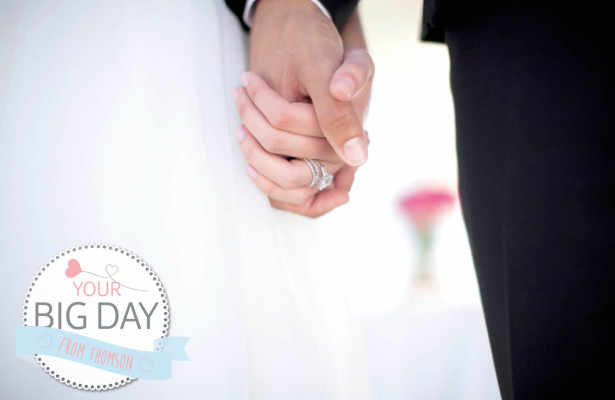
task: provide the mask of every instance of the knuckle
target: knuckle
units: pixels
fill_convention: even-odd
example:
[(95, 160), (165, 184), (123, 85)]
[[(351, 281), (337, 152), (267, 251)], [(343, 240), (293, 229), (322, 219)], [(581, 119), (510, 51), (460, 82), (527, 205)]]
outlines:
[(272, 126), (278, 129), (283, 130), (287, 130), (290, 125), (292, 121), (292, 117), (285, 106), (274, 111), (270, 117), (270, 122)]
[(353, 126), (355, 116), (347, 110), (344, 104), (336, 104), (330, 108), (325, 111), (322, 116), (322, 124), (324, 128), (333, 131), (341, 131), (346, 130)]
[(345, 55), (344, 62), (338, 71), (341, 71), (345, 74), (350, 72), (354, 75), (361, 74), (369, 72), (370, 64), (370, 58), (368, 54), (365, 50), (361, 49), (354, 49), (349, 51)]
[(270, 132), (265, 135), (262, 138), (261, 144), (266, 151), (273, 154), (277, 154), (282, 152), (283, 146), (283, 141), (281, 137), (277, 134), (272, 132)]
[(295, 174), (288, 174), (282, 177), (282, 183), (285, 188), (293, 188), (297, 187), (301, 185), (300, 178), (300, 177)]

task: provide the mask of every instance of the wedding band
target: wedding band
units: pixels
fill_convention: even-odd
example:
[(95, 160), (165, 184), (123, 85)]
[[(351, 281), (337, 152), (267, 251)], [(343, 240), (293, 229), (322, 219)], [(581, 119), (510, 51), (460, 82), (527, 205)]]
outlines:
[(321, 191), (328, 187), (331, 184), (333, 180), (333, 175), (329, 174), (328, 172), (322, 164), (317, 161), (314, 162), (317, 163), (320, 168), (320, 176), (319, 180), (317, 184), (318, 189)]
[(302, 158), (301, 160), (305, 162), (308, 166), (309, 167), (312, 174), (312, 180), (308, 187), (315, 187), (320, 181), (320, 167), (319, 169), (320, 164), (316, 161), (312, 159), (308, 159)]
[(321, 191), (323, 190), (331, 184), (333, 180), (333, 175), (329, 174), (325, 167), (318, 161), (313, 159), (308, 159), (302, 158), (301, 160), (305, 162), (308, 166), (312, 174), (312, 180), (308, 187), (317, 187)]

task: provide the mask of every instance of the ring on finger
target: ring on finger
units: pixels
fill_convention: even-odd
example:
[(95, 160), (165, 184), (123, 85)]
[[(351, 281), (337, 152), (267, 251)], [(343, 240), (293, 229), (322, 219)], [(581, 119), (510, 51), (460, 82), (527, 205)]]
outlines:
[(325, 167), (318, 161), (313, 159), (302, 159), (308, 166), (312, 174), (312, 182), (307, 186), (312, 187), (317, 187), (321, 191), (323, 190), (331, 184), (333, 180), (333, 175), (329, 174)]
[(310, 169), (312, 176), (312, 182), (307, 186), (311, 188), (317, 186), (320, 180), (320, 167), (319, 169), (320, 164), (316, 161), (312, 159), (306, 159), (304, 158), (300, 160), (304, 161), (307, 164)]

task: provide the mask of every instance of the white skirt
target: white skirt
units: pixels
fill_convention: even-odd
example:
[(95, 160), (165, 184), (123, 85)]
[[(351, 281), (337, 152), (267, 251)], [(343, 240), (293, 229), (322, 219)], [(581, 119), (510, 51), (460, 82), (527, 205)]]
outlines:
[(70, 399), (96, 395), (57, 382), (39, 367), (15, 356), (15, 328), (20, 325), (21, 307), (28, 284), (43, 263), (66, 248), (85, 243), (107, 243), (127, 248), (145, 259), (157, 273), (165, 287), (171, 309), (170, 336), (191, 336), (186, 349), (191, 361), (173, 363), (173, 379), (158, 381), (137, 380), (108, 394), (114, 398), (299, 399), (360, 399), (370, 397), (367, 375), (346, 303), (342, 267), (321, 258), (317, 221), (274, 210), (245, 174), (245, 163), (233, 133), (240, 122), (229, 94), (246, 68), (246, 36), (222, 0), (142, 1), (14, 1), (0, 3), (0, 255), (3, 267), (1, 315), (2, 398), (31, 398)]

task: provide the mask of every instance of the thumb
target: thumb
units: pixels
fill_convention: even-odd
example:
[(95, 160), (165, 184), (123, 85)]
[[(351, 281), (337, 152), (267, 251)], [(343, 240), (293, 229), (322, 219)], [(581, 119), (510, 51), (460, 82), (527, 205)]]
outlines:
[(324, 73), (317, 73), (311, 72), (303, 83), (306, 90), (312, 101), (320, 127), (332, 147), (344, 162), (352, 166), (359, 166), (367, 160), (367, 143), (361, 121), (354, 107), (351, 102), (340, 101), (333, 97), (329, 89), (329, 84), (332, 75)]
[(331, 80), (330, 91), (335, 98), (341, 101), (350, 101), (357, 97), (373, 79), (375, 69), (373, 60), (365, 49), (356, 48), (346, 51), (344, 55), (344, 60), (341, 66), (335, 72)]

